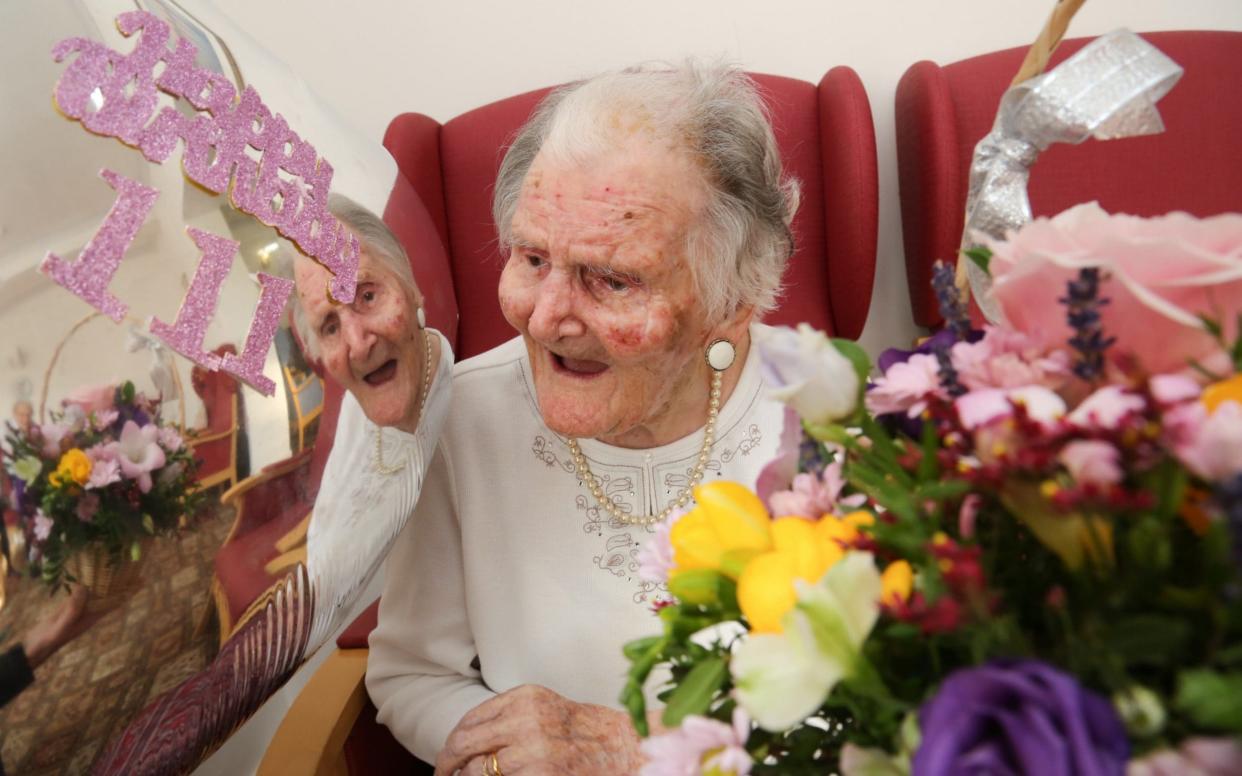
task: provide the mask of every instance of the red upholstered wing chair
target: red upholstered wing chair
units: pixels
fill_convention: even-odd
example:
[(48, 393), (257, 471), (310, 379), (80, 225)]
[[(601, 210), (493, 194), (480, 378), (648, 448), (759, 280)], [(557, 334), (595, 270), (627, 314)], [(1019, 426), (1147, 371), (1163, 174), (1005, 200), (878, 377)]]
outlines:
[[(858, 337), (867, 317), (874, 275), (878, 203), (874, 132), (868, 100), (858, 77), (849, 67), (836, 67), (815, 84), (777, 76), (754, 75), (767, 104), (787, 171), (802, 181), (802, 201), (793, 224), (796, 248), (785, 279), (787, 290), (769, 321), (786, 324), (806, 321), (837, 336)], [(505, 147), (548, 89), (543, 89), (502, 100), (458, 116), (442, 125), (423, 114), (406, 113), (392, 120), (384, 141), (413, 190), (395, 190), (385, 220), (394, 225), (408, 207), (410, 224), (422, 227), (425, 218), (447, 248), (460, 318), (455, 353), (459, 359), (476, 355), (515, 336), (500, 312), (496, 291), (504, 258), (498, 253), (489, 198)], [(376, 713), (362, 686), (367, 636), (375, 624), (377, 606), (373, 605), (338, 639), (338, 648), (301, 693), (273, 740), (259, 773), (409, 773), (419, 765), (375, 720)]]
[[(193, 389), (203, 402), (206, 415), (206, 427), (189, 430), (186, 441), (199, 465), (197, 479), (199, 488), (208, 488), (220, 483), (235, 484), (237, 480), (237, 448), (239, 424), (239, 387), (237, 381), (226, 373), (195, 366), (191, 371), (191, 382)], [(226, 343), (212, 350), (215, 355), (236, 354), (235, 346)]]
[[(780, 324), (806, 321), (837, 336), (857, 338), (866, 320), (874, 277), (878, 200), (874, 133), (868, 100), (858, 76), (848, 67), (831, 69), (818, 84), (778, 76), (754, 75), (769, 109), (786, 170), (802, 180), (802, 202), (792, 226), (797, 246), (785, 278), (788, 291), (769, 320)], [(425, 115), (410, 113), (395, 117), (383, 141), (423, 203), (448, 251), (460, 315), (458, 358), (472, 357), (516, 335), (501, 314), (496, 293), (503, 257), (499, 254), (491, 214), (491, 193), (505, 146), (549, 88), (505, 99), (468, 112), (441, 125)]]
[[(1033, 215), (1051, 215), (1083, 201), (1098, 200), (1107, 211), (1150, 216), (1180, 209), (1201, 216), (1242, 209), (1242, 101), (1236, 98), (1237, 85), (1242, 82), (1242, 32), (1212, 31), (1148, 32), (1142, 36), (1184, 68), (1184, 77), (1157, 105), (1167, 129), (1161, 134), (1103, 142), (1091, 140), (1077, 146), (1058, 144), (1042, 153), (1032, 169), (1029, 191)], [(903, 233), (910, 297), (916, 322), (925, 326), (939, 326), (941, 320), (930, 285), (931, 267), (937, 259), (954, 259), (963, 227), (969, 165), (975, 144), (990, 131), (1000, 98), (1017, 71), (1026, 49), (1009, 49), (942, 66), (923, 60), (907, 69), (896, 91), (896, 124)], [(1061, 43), (1050, 66), (1055, 66), (1090, 41), (1076, 38)]]

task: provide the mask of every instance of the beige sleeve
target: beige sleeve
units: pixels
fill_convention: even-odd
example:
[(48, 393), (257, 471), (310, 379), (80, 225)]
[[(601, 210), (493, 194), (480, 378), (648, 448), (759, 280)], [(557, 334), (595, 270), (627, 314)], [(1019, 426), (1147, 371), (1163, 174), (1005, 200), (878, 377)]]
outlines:
[(482, 684), (479, 671), (471, 666), (477, 655), (468, 615), (463, 569), (462, 542), (450, 458), (442, 442), (436, 449), (419, 503), (390, 552), (377, 626), (369, 638), (370, 651), (365, 686), (378, 710), (378, 721), (387, 726), (404, 746), (427, 763), (433, 763), (445, 741), (465, 712), (496, 695)]

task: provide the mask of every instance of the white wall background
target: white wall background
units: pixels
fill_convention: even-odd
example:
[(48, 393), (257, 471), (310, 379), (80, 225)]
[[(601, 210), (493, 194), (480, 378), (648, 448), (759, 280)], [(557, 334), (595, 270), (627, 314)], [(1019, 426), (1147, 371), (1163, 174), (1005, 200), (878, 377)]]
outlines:
[[(518, 2), (363, 0), (346, 5), (338, 0), (302, 0), (298, 4), (213, 0), (216, 7), (298, 73), (318, 95), (369, 138), (381, 139), (389, 120), (398, 113), (415, 110), (442, 121), (492, 100), (648, 59), (678, 59), (688, 55), (726, 57), (751, 70), (817, 81), (829, 67), (845, 64), (857, 70), (868, 92), (876, 127), (880, 182), (880, 216), (876, 286), (863, 344), (871, 350), (909, 341), (916, 333), (909, 311), (901, 243), (892, 102), (897, 82), (908, 65), (923, 58), (945, 63), (993, 50), (1028, 44), (1043, 26), (1053, 0), (770, 0), (633, 0), (605, 3), (582, 0), (525, 0)], [(1070, 30), (1072, 36), (1096, 35), (1122, 26), (1138, 31), (1205, 28), (1242, 30), (1242, 0), (1090, 0), (1079, 13)]]

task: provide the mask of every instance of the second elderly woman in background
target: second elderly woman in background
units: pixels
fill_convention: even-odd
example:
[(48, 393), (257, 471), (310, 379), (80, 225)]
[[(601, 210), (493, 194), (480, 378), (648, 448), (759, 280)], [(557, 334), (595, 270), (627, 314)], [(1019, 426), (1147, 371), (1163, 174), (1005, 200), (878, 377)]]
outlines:
[(753, 82), (735, 69), (689, 65), (667, 70), (641, 69), (608, 74), (556, 91), (539, 107), (504, 157), (495, 190), (494, 215), (508, 257), (499, 286), (500, 307), (521, 336), (455, 367), (453, 405), (416, 512), (392, 551), (366, 682), (383, 724), (439, 774), (633, 774), (642, 763), (638, 737), (618, 700), (627, 667), (620, 646), (657, 628), (651, 606), (668, 592), (639, 578), (637, 553), (672, 511), (692, 504), (691, 487), (716, 477), (753, 485), (761, 466), (775, 454), (784, 413), (766, 396), (752, 339), (760, 315), (773, 307), (792, 245), (789, 225), (796, 207), (797, 182), (784, 180), (775, 141)]

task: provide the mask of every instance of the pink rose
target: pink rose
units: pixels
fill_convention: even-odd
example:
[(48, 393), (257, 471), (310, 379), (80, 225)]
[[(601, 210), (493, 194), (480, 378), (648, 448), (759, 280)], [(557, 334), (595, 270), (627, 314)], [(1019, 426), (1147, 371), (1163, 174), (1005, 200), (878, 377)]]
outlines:
[(114, 405), (114, 399), (116, 387), (114, 383), (94, 386), (86, 386), (80, 387), (69, 394), (62, 402), (64, 406), (78, 406), (86, 414), (112, 409)]
[(1218, 353), (1219, 347), (1204, 330), (1196, 315), (1207, 314), (1220, 321), (1230, 339), (1236, 336), (1236, 318), (1242, 310), (1242, 215), (1229, 214), (1199, 219), (1182, 212), (1149, 219), (1106, 213), (1094, 202), (1077, 206), (1051, 218), (1038, 218), (1002, 240), (985, 240), (993, 252), (991, 267), (994, 296), (1008, 324), (1047, 349), (1063, 349), (1071, 335), (1064, 305), (1058, 301), (1082, 268), (1097, 267), (1103, 270), (1099, 294), (1110, 302), (1101, 308), (1103, 334), (1117, 339), (1105, 356), (1114, 361), (1129, 354), (1149, 373), (1174, 372), (1185, 368), (1190, 359), (1204, 360)]

